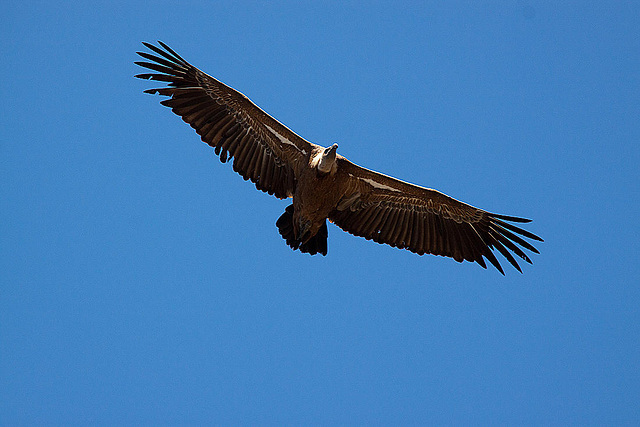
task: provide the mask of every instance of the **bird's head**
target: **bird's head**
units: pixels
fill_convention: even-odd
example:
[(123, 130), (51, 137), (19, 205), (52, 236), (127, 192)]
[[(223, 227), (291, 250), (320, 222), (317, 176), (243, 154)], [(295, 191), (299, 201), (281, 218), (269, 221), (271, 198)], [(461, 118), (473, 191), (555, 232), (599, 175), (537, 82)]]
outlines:
[(333, 145), (324, 149), (321, 153), (321, 157), (317, 165), (317, 168), (320, 173), (325, 174), (331, 172), (335, 164), (338, 145), (339, 144), (335, 143)]

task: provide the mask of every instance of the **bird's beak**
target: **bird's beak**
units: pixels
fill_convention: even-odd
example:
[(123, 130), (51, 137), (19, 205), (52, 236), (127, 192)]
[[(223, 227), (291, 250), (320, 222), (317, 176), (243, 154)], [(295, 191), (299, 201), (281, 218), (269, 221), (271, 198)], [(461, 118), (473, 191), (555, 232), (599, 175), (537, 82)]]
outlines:
[(330, 148), (328, 153), (326, 157), (329, 159), (333, 159), (332, 160), (336, 158), (336, 154), (338, 146), (337, 142), (336, 144), (335, 142)]

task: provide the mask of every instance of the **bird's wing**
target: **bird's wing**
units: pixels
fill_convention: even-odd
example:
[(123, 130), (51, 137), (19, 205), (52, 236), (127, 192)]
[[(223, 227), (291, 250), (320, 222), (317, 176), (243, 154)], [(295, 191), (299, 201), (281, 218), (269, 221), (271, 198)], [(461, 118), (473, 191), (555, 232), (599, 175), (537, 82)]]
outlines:
[(155, 72), (135, 75), (139, 78), (167, 82), (169, 87), (145, 90), (146, 93), (157, 94), (171, 97), (161, 102), (194, 128), (204, 142), (215, 148), (215, 152), (224, 163), (233, 157), (233, 169), (246, 179), (250, 179), (258, 189), (281, 198), (290, 197), (295, 191), (297, 167), (305, 162), (314, 145), (306, 141), (263, 111), (244, 95), (201, 71), (187, 62), (164, 43), (158, 42), (161, 48), (148, 43), (142, 43), (154, 53), (136, 52), (150, 62), (140, 61), (135, 63)]
[(542, 241), (539, 237), (508, 222), (527, 223), (527, 219), (490, 213), (461, 202), (435, 190), (414, 185), (361, 167), (341, 157), (338, 161), (338, 171), (347, 175), (346, 192), (329, 216), (330, 220), (349, 233), (396, 247), (407, 249), (421, 255), (427, 253), (450, 257), (459, 262), (465, 260), (475, 262), (485, 268), (484, 256), (504, 275), (504, 271), (493, 252), (496, 248), (517, 270), (521, 270), (512, 253), (529, 263), (532, 262), (520, 247), (539, 253), (532, 245), (521, 237)]

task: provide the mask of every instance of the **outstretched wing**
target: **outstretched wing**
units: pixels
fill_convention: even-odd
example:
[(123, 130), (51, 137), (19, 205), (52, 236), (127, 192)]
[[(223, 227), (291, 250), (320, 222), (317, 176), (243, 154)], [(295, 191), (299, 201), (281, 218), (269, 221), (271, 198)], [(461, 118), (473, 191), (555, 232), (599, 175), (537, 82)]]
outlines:
[(486, 268), (483, 257), (487, 259), (504, 275), (504, 271), (493, 252), (496, 248), (518, 271), (522, 272), (513, 254), (531, 264), (522, 247), (539, 254), (538, 250), (520, 236), (535, 240), (542, 241), (539, 237), (508, 222), (526, 223), (531, 221), (523, 218), (493, 214), (458, 201), (437, 191), (418, 186), (360, 167), (343, 158), (339, 158), (338, 172), (346, 174), (347, 190), (335, 209), (329, 215), (330, 220), (349, 233), (399, 248), (403, 248), (422, 255), (426, 253), (450, 257), (459, 262), (465, 260), (475, 262)]
[(250, 179), (258, 189), (281, 198), (289, 197), (295, 192), (297, 165), (304, 165), (314, 145), (305, 140), (264, 112), (244, 95), (201, 71), (187, 62), (164, 43), (158, 42), (161, 48), (147, 43), (142, 43), (155, 54), (136, 52), (142, 57), (152, 62), (141, 61), (136, 64), (154, 71), (154, 73), (137, 74), (138, 78), (167, 82), (169, 87), (144, 90), (148, 93), (171, 97), (161, 102), (194, 128), (204, 142), (213, 147), (223, 163), (233, 157), (233, 169), (246, 179)]

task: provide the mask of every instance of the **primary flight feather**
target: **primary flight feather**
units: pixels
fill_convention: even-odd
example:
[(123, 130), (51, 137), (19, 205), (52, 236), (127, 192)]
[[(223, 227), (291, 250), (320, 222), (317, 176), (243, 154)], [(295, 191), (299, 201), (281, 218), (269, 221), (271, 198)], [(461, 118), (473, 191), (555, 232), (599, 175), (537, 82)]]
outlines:
[(486, 268), (485, 258), (503, 274), (503, 270), (493, 251), (497, 250), (521, 273), (516, 257), (532, 263), (523, 249), (539, 253), (525, 238), (542, 241), (540, 237), (512, 224), (531, 222), (527, 219), (490, 213), (461, 202), (435, 190), (414, 185), (358, 166), (337, 153), (337, 144), (325, 147), (308, 142), (267, 114), (242, 94), (191, 65), (164, 43), (158, 42), (160, 47), (143, 43), (152, 53), (137, 52), (144, 60), (135, 63), (152, 71), (135, 77), (169, 83), (167, 87), (145, 90), (146, 93), (163, 95), (169, 97), (161, 102), (194, 128), (204, 142), (213, 147), (223, 163), (232, 160), (234, 170), (246, 180), (251, 180), (258, 189), (282, 199), (293, 197), (293, 202), (276, 222), (280, 233), (290, 247), (312, 255), (318, 253), (327, 254), (327, 219), (349, 233), (416, 253), (446, 256), (461, 262), (465, 260), (475, 262)]

